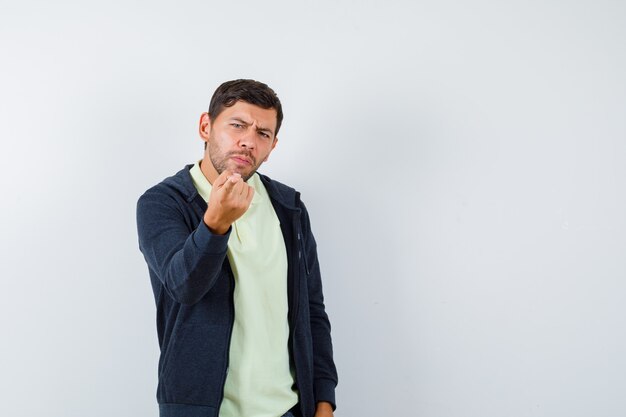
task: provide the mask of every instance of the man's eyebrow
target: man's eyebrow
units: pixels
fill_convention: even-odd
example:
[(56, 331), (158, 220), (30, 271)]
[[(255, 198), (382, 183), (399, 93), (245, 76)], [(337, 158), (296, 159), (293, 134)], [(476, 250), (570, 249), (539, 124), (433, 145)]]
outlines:
[(250, 123), (238, 117), (232, 117), (228, 120), (233, 121), (235, 121), (241, 124), (247, 125), (251, 124)]
[[(250, 125), (250, 123), (238, 117), (232, 117), (228, 120), (233, 121), (234, 121), (246, 126)], [(256, 130), (260, 132), (266, 132), (272, 134), (270, 135), (274, 135), (274, 133), (271, 128), (266, 128), (259, 126)]]
[(259, 127), (257, 129), (258, 132), (265, 132), (270, 134), (273, 135), (274, 133), (271, 129), (267, 128)]

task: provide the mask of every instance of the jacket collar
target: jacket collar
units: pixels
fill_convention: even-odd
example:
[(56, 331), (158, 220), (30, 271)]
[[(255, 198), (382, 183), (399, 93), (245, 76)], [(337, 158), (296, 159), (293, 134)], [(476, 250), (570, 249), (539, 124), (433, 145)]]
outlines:
[(193, 166), (193, 164), (187, 164), (183, 169), (179, 171), (174, 175), (165, 179), (163, 183), (175, 189), (182, 194), (185, 198), (187, 202), (191, 201), (199, 194), (193, 183), (192, 176), (191, 178), (190, 170)]
[(271, 179), (265, 175), (258, 173), (261, 180), (269, 194), (271, 200), (281, 205), (290, 210), (296, 211), (300, 211), (300, 193), (293, 188)]

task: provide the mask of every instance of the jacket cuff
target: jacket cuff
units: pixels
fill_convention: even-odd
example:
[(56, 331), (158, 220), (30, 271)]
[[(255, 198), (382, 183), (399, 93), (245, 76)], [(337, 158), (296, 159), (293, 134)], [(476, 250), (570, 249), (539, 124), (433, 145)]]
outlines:
[(207, 253), (221, 253), (226, 251), (229, 238), (232, 229), (232, 225), (224, 235), (213, 234), (201, 218), (199, 226), (196, 229), (193, 235), (193, 241), (200, 251)]
[(336, 409), (335, 394), (335, 389), (336, 383), (332, 380), (324, 378), (320, 378), (315, 380), (314, 384), (315, 394), (315, 399), (316, 403), (323, 401), (328, 402), (332, 405), (333, 411)]

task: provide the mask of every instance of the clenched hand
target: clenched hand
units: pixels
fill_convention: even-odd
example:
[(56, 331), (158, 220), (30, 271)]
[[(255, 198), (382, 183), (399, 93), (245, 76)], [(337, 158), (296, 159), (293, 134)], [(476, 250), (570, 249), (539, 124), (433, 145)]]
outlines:
[(204, 221), (211, 232), (222, 235), (226, 233), (233, 222), (242, 216), (248, 209), (254, 195), (254, 189), (243, 181), (240, 174), (226, 170), (219, 175), (212, 185), (212, 189), (208, 203), (208, 207), (204, 215)]

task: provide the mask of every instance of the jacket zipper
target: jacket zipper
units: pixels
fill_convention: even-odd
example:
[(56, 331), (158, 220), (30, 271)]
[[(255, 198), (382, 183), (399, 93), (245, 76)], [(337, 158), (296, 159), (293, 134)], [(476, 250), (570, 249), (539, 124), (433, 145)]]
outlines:
[[(304, 255), (303, 252), (302, 238), (300, 224), (301, 211), (299, 208), (292, 218), (292, 227), (294, 239), (292, 238), (295, 248), (291, 255), (294, 267), (292, 269), (294, 276), (292, 277), (293, 281), (293, 301), (294, 305), (292, 317), (293, 327), (294, 334), (297, 323), (296, 319), (299, 309), (299, 294), (301, 277), (300, 276), (300, 263)], [(295, 202), (295, 206), (298, 207), (300, 200), (300, 194), (296, 191)], [(297, 252), (297, 259), (294, 258)]]
[(300, 215), (298, 212), (293, 219), (293, 231), (296, 238), (293, 242), (292, 248), (295, 247), (292, 251), (290, 262), (291, 261), (293, 266), (292, 270), (293, 272), (292, 283), (293, 287), (292, 292), (293, 308), (290, 309), (291, 315), (290, 325), (291, 341), (291, 353), (293, 357), (294, 373), (295, 384), (299, 388), (301, 385), (299, 379), (300, 374), (297, 368), (295, 340), (295, 333), (297, 326), (297, 320), (299, 309), (299, 296), (301, 276), (300, 271), (300, 262), (304, 255), (302, 252), (302, 238), (299, 226), (300, 219)]

